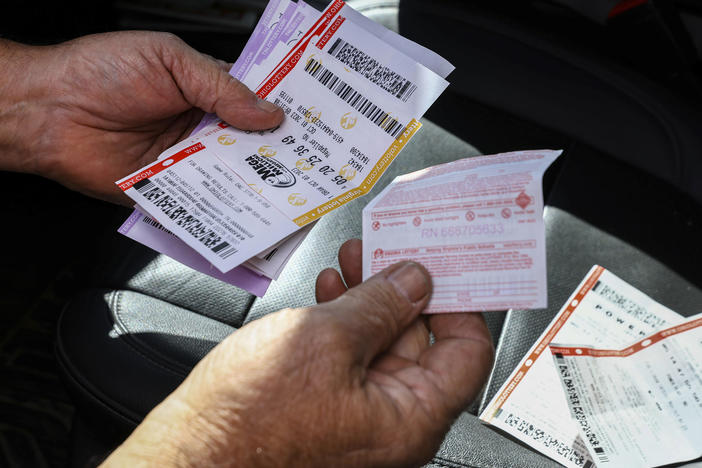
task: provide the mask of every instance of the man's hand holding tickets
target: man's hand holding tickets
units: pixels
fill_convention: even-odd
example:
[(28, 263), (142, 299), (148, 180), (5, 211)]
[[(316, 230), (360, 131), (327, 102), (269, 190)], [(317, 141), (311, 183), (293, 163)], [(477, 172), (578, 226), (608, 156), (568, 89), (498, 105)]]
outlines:
[[(0, 84), (0, 165), (2, 169), (42, 175), (91, 196), (127, 205), (126, 193), (144, 209), (141, 218), (173, 232), (189, 248), (224, 273), (298, 239), (293, 235), (333, 210), (369, 192), (421, 125), (419, 119), (449, 83), (444, 79), (454, 67), (435, 54), (369, 23), (338, 0), (311, 21), (293, 48), (272, 44), (273, 56), (281, 55), (281, 65), (254, 69), (267, 78), (256, 94), (229, 74), (232, 66), (195, 51), (171, 34), (128, 32), (89, 36), (52, 47), (31, 47), (0, 41), (0, 58), (7, 65)], [(106, 466), (415, 466), (430, 460), (456, 416), (478, 395), (491, 368), (494, 346), (482, 315), (465, 313), (421, 316), (432, 296), (432, 281), (425, 267), (413, 262), (398, 262), (362, 282), (361, 241), (348, 241), (339, 252), (340, 273), (325, 269), (317, 279), (315, 306), (277, 311), (238, 329), (208, 354), (172, 394), (153, 410), (130, 437), (105, 460)], [(205, 113), (217, 114), (202, 120), (201, 131), (191, 135)], [(169, 234), (160, 241), (169, 245), (177, 239)], [(286, 264), (280, 260), (272, 276)]]
[[(435, 315), (426, 320), (419, 315), (431, 299), (431, 279), (424, 268), (408, 261), (394, 265), (361, 284), (360, 241), (348, 241), (338, 253), (345, 285), (338, 273), (326, 269), (317, 280), (317, 297), (324, 301), (313, 307), (283, 310), (253, 322), (232, 334), (204, 359), (176, 391), (148, 415), (140, 427), (107, 461), (106, 466), (122, 466), (132, 463), (159, 466), (252, 466), (273, 467), (418, 466), (432, 457), (453, 420), (479, 392), (491, 367), (493, 350), (489, 333), (481, 314), (464, 313)], [(430, 346), (429, 331), (433, 333), (436, 342)]]
[(29, 47), (8, 42), (0, 42), (0, 52), (8, 56), (13, 66), (6, 68), (0, 82), (2, 104), (0, 112), (1, 168), (9, 170), (35, 173), (56, 180), (69, 187), (95, 197), (125, 204), (130, 202), (114, 184), (115, 180), (156, 159), (159, 154), (189, 134), (205, 112), (215, 112), (231, 125), (246, 130), (266, 129), (277, 126), (283, 120), (283, 113), (278, 107), (262, 100), (227, 73), (230, 65), (197, 52), (173, 35), (148, 32), (121, 32), (86, 37), (51, 47)]
[[(444, 77), (453, 68), (449, 63), (440, 74), (425, 66), (413, 55), (403, 54), (396, 38), (383, 39), (353, 21), (354, 13), (342, 0), (334, 0), (277, 63), (267, 61), (266, 73), (259, 84), (249, 76), (243, 79), (260, 96), (281, 107), (287, 117), (279, 127), (265, 132), (246, 132), (235, 129), (217, 119), (204, 123), (196, 134), (163, 152), (158, 161), (124, 176), (115, 183), (153, 218), (223, 273), (229, 272), (296, 231), (370, 191), (393, 161), (421, 128), (420, 118), (449, 84)], [(446, 62), (436, 54), (424, 51), (423, 57)]]

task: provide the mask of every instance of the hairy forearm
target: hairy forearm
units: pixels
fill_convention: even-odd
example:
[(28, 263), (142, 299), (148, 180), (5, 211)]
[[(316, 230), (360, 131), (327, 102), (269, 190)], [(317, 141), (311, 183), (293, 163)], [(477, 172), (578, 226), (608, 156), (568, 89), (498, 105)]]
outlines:
[(44, 81), (45, 75), (42, 71), (42, 62), (47, 55), (45, 47), (32, 47), (0, 39), (0, 170), (37, 173), (35, 159), (32, 154), (32, 149), (41, 137), (41, 131), (46, 115), (41, 109), (48, 99), (50, 88)]

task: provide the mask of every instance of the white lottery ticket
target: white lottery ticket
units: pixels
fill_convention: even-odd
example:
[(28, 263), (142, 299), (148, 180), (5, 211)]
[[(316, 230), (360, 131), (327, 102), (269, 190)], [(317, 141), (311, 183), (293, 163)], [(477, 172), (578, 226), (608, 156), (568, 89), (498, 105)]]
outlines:
[(544, 171), (559, 155), (560, 151), (543, 150), (519, 152), (470, 158), (436, 166), (398, 177), (363, 210), (363, 275), (367, 278), (394, 263), (403, 260), (414, 260), (425, 266), (433, 276), (434, 292), (426, 313), (497, 310), (545, 307), (547, 298), (543, 209), (541, 182)]
[(559, 377), (548, 349), (550, 342), (577, 342), (595, 346), (620, 347), (662, 328), (679, 323), (683, 320), (681, 316), (653, 300), (600, 266), (594, 266), (586, 277), (496, 394), (480, 416), (481, 420), (498, 428), (566, 466), (572, 468), (589, 468), (595, 465), (580, 435), (578, 424), (571, 418), (566, 399), (560, 384)]
[(552, 344), (550, 348), (572, 416), (577, 422), (590, 455), (599, 467), (617, 467), (648, 468), (692, 460), (702, 456), (702, 316), (698, 315), (679, 324), (657, 332), (623, 349), (597, 349), (585, 346)]
[[(118, 185), (157, 220), (223, 272), (229, 271), (305, 225), (315, 221), (325, 214), (368, 192), (406, 143), (421, 126), (417, 120), (448, 84), (443, 78), (362, 29), (339, 14), (345, 3), (337, 1), (330, 5), (306, 34), (290, 51), (257, 92), (282, 107), (288, 116), (278, 129), (254, 133), (235, 130), (220, 121), (211, 123), (195, 136), (193, 144), (184, 148), (182, 144), (166, 152), (165, 157), (119, 181)], [(360, 60), (372, 65), (375, 73), (366, 68), (356, 70), (353, 65)]]

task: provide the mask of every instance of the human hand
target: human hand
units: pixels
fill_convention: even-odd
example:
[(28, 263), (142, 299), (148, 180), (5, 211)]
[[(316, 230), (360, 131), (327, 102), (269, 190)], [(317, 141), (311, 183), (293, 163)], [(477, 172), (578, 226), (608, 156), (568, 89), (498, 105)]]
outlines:
[(173, 35), (153, 32), (120, 32), (89, 36), (51, 47), (29, 47), (6, 42), (0, 43), (0, 60), (11, 72), (0, 78), (0, 137), (0, 149), (6, 150), (4, 158), (0, 155), (0, 168), (35, 173), (56, 180), (69, 187), (89, 195), (119, 203), (132, 204), (113, 183), (157, 158), (158, 154), (189, 135), (205, 112), (215, 112), (232, 126), (247, 130), (274, 128), (283, 119), (283, 113), (277, 106), (262, 100), (227, 73), (230, 65), (199, 53)]
[[(246, 325), (226, 339), (201, 361), (178, 389), (147, 416), (126, 442), (105, 462), (108, 467), (134, 463), (163, 466), (254, 466), (277, 467), (413, 466), (428, 461), (436, 451), (454, 418), (473, 400), (482, 387), (492, 363), (493, 346), (482, 315), (465, 313), (419, 317), (431, 296), (431, 280), (424, 267), (408, 262), (398, 263), (361, 284), (361, 241), (349, 241), (340, 249), (339, 260), (348, 291), (338, 273), (326, 269), (317, 280), (317, 296), (321, 303), (312, 307), (282, 310)], [(430, 346), (429, 329), (434, 333), (435, 343)]]

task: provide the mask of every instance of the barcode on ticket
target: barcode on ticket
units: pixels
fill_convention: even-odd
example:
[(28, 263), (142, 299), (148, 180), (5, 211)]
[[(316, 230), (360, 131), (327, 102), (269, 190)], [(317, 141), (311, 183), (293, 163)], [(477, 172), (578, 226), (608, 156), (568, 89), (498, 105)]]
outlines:
[(406, 102), (416, 90), (417, 86), (397, 73), (384, 66), (363, 51), (355, 47), (342, 39), (338, 38), (327, 52), (384, 90), (389, 92), (402, 101)]
[[(178, 225), (217, 255), (223, 259), (225, 259), (236, 253), (238, 249), (222, 239), (218, 234), (209, 228), (197, 218), (192, 215), (172, 197), (167, 194), (147, 178), (137, 183), (133, 186), (144, 198), (150, 202)], [(155, 223), (163, 229), (160, 223)]]
[[(593, 448), (600, 462), (604, 463), (609, 462), (609, 458), (600, 444), (598, 436), (594, 433), (583, 408), (580, 404), (580, 396), (570, 372), (568, 365), (562, 354), (556, 353), (555, 355), (557, 366), (559, 372), (566, 391), (566, 395), (571, 407), (571, 412), (574, 419), (580, 426), (586, 437)], [(587, 468), (593, 464), (590, 463), (583, 468)]]
[(170, 231), (168, 230), (162, 225), (157, 221), (145, 215), (142, 219), (143, 222), (154, 227), (171, 235), (175, 235)]
[(399, 123), (397, 119), (391, 117), (389, 113), (384, 111), (345, 82), (315, 59), (310, 58), (304, 70), (343, 100), (348, 103), (355, 109), (387, 133), (396, 138), (403, 134), (406, 127)]

